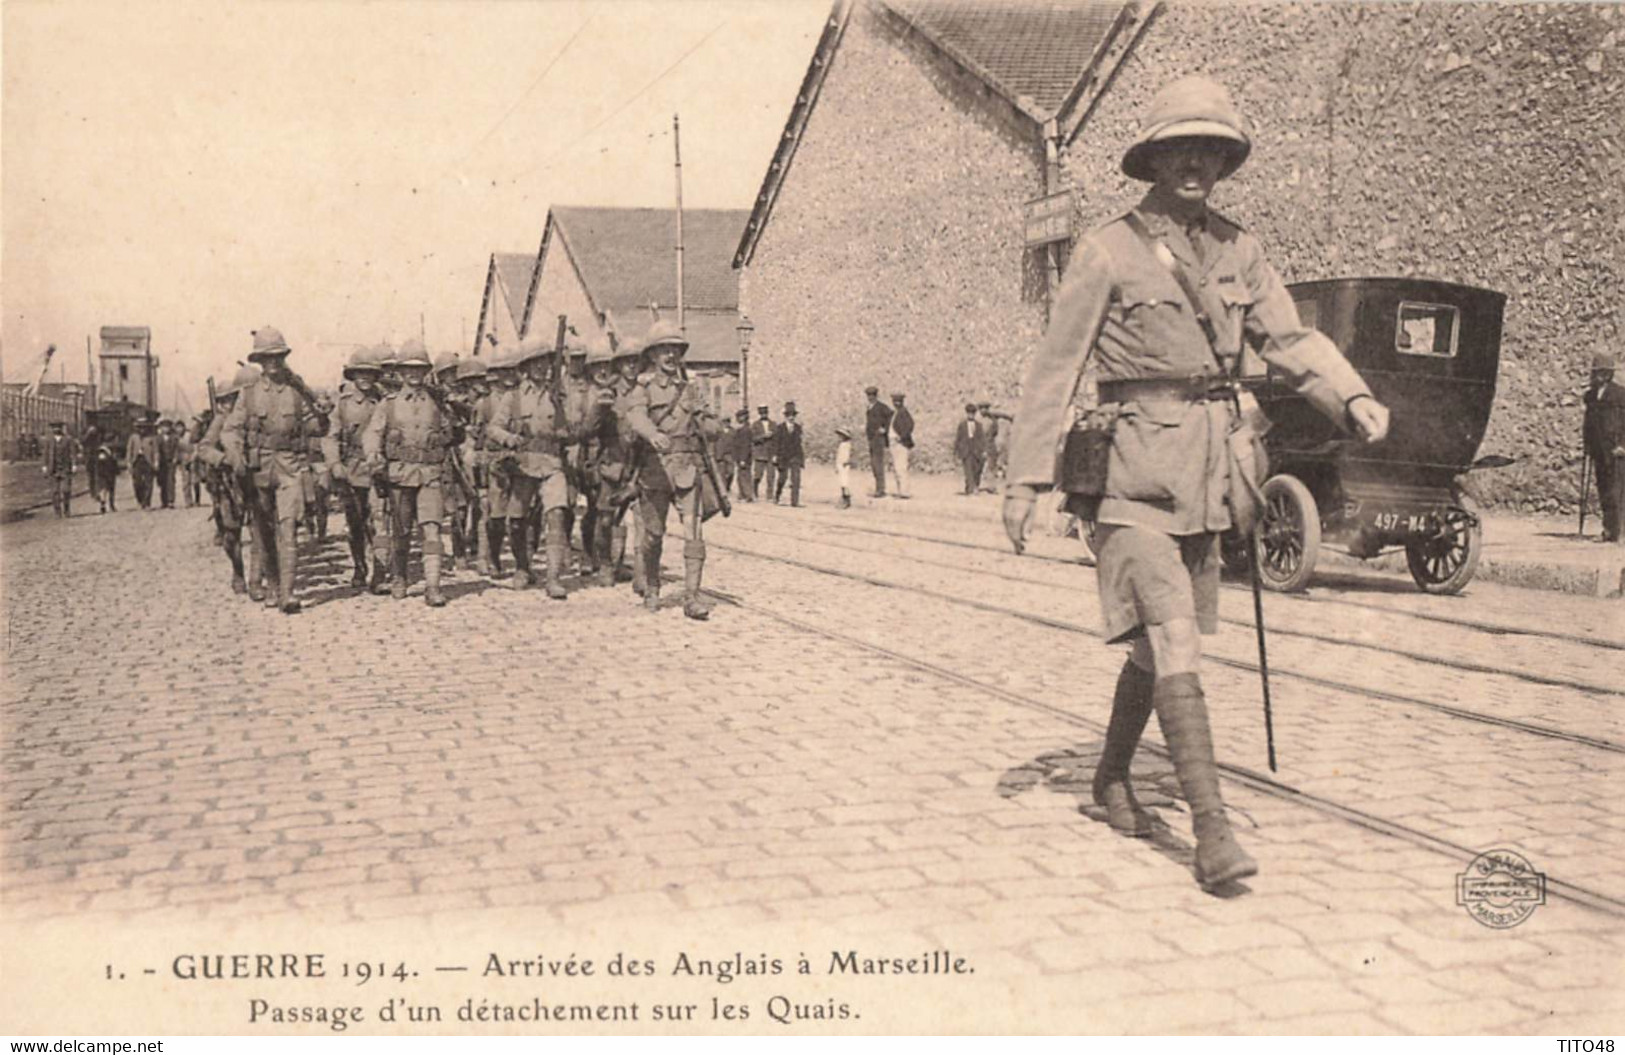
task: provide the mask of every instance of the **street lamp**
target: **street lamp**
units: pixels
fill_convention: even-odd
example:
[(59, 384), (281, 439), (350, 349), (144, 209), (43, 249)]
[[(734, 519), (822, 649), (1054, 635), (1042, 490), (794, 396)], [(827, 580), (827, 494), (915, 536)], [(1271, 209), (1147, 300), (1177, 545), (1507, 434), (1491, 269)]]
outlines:
[(741, 356), (741, 373), (742, 407), (748, 412), (750, 408), (748, 381), (749, 370), (748, 363), (748, 357), (754, 326), (747, 315), (741, 313), (736, 329), (739, 336)]

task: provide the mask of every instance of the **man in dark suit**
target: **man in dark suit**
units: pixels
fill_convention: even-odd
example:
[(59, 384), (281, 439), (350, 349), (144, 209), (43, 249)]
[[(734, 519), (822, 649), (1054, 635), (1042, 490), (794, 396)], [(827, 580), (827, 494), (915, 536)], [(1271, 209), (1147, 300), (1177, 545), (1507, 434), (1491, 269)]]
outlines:
[(905, 393), (897, 392), (892, 395), (894, 410), (890, 425), (892, 443), (890, 449), (893, 472), (896, 480), (895, 495), (898, 499), (909, 499), (910, 483), (909, 464), (912, 450), (915, 445), (913, 437), (914, 421), (910, 412), (905, 405)]
[(50, 422), (51, 434), (43, 450), (43, 464), (40, 471), (50, 477), (53, 509), (57, 517), (70, 517), (70, 502), (72, 490), (72, 478), (77, 464), (80, 460), (76, 442), (64, 433), (64, 424), (60, 421)]
[(802, 427), (797, 419), (797, 412), (794, 402), (786, 402), (784, 409), (784, 421), (778, 426), (776, 458), (778, 470), (778, 483), (773, 498), (777, 505), (787, 482), (790, 486), (792, 507), (800, 507), (801, 474), (805, 464)]
[(979, 488), (985, 448), (984, 429), (977, 417), (977, 404), (967, 403), (965, 407), (966, 417), (959, 424), (956, 434), (954, 448), (956, 458), (962, 464), (965, 480), (964, 495), (975, 494)]
[(755, 500), (753, 449), (748, 410), (741, 408), (736, 414), (730, 441), (736, 466), (738, 484), (737, 488), (740, 499), (747, 502)]
[(1597, 352), (1593, 359), (1590, 385), (1584, 394), (1583, 434), (1585, 453), (1592, 460), (1603, 520), (1603, 541), (1622, 542), (1621, 519), (1625, 514), (1625, 388), (1614, 382), (1615, 365), (1612, 357), (1604, 352)]
[(759, 418), (751, 427), (750, 432), (753, 466), (753, 490), (758, 495), (774, 495), (776, 486), (775, 457), (777, 442), (777, 425), (771, 421), (769, 406), (763, 405), (758, 407)]
[(164, 419), (159, 423), (157, 441), (158, 453), (157, 478), (162, 508), (174, 509), (176, 473), (179, 463), (179, 443), (174, 423)]
[(893, 415), (893, 411), (878, 399), (878, 388), (870, 385), (865, 392), (868, 403), (866, 415), (866, 432), (869, 448), (871, 467), (875, 482), (875, 497), (886, 497), (886, 472), (889, 448), (887, 435)]

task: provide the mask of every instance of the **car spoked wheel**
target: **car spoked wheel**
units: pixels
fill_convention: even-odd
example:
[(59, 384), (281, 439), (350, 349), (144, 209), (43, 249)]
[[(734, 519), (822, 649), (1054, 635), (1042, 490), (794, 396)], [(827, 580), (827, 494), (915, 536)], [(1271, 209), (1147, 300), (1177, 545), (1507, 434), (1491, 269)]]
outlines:
[(1456, 495), (1459, 505), (1446, 510), (1432, 536), (1407, 542), (1405, 548), (1408, 567), (1415, 582), (1426, 593), (1457, 594), (1474, 576), (1482, 552), (1482, 524), (1475, 504), (1464, 495)]
[(1275, 591), (1288, 592), (1304, 589), (1313, 575), (1321, 539), (1321, 529), (1316, 502), (1306, 486), (1294, 476), (1278, 475), (1267, 481), (1263, 488), (1264, 508), (1257, 532), (1255, 551), (1262, 585)]

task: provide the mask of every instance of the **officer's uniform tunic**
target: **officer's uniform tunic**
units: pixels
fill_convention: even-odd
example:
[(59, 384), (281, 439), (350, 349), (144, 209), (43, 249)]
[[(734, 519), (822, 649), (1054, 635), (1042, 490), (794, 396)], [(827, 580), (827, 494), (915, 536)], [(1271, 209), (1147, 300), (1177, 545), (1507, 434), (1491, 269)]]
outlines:
[(242, 391), (223, 428), (222, 443), (228, 449), (242, 449), (259, 501), (265, 503), (266, 515), (274, 511), (276, 522), (300, 519), (305, 505), (304, 476), (310, 471), (308, 438), (325, 435), (329, 422), (318, 415), (295, 387), (263, 377)]
[(703, 461), (700, 446), (716, 433), (717, 426), (699, 386), (684, 383), (676, 376), (657, 369), (644, 373), (626, 398), (625, 411), (628, 424), (634, 433), (651, 444), (656, 434), (664, 435), (670, 443), (670, 450), (662, 455), (651, 446), (644, 446), (639, 477), (640, 503), (639, 514), (645, 545), (657, 544), (664, 532), (667, 510), (675, 504), (684, 523), (686, 540), (695, 541), (701, 539)]
[[(1228, 400), (1130, 399), (1119, 404), (1104, 494), (1099, 507), (1098, 583), (1108, 639), (1132, 637), (1143, 626), (1194, 615), (1204, 633), (1217, 630), (1217, 534), (1231, 525), (1225, 500), (1227, 469), (1225, 442), (1232, 412)], [(1191, 377), (1218, 373), (1209, 344), (1176, 279), (1121, 216), (1088, 234), (1079, 245), (1048, 329), (1023, 381), (1024, 403), (1015, 420), (1010, 448), (1009, 483), (1044, 488), (1055, 486), (1065, 436), (1072, 423), (1071, 397), (1092, 349), (1101, 385), (1118, 380)], [(1241, 350), (1244, 335), (1264, 337), (1263, 357), (1291, 380), (1297, 391), (1334, 420), (1345, 421), (1347, 401), (1370, 392), (1327, 337), (1302, 325), (1293, 301), (1254, 237), (1213, 211), (1192, 232), (1194, 245), (1177, 223), (1154, 209), (1148, 197), (1137, 210), (1153, 236), (1166, 245), (1188, 273), (1217, 332), (1218, 351), (1228, 365)]]
[(456, 439), (456, 425), (427, 392), (409, 385), (379, 402), (362, 434), (363, 451), (374, 466), (383, 459), (394, 505), (394, 535), (398, 546), (403, 543), (414, 524), (442, 524), (446, 516), (443, 488), (447, 453)]
[(362, 435), (380, 400), (366, 394), (350, 381), (341, 386), (333, 414), (333, 426), (325, 450), (345, 514), (353, 558), (360, 564), (365, 561), (369, 544), (388, 535), (391, 529), (384, 519), (384, 503), (372, 503), (373, 479), (362, 443)]
[(570, 488), (564, 472), (563, 456), (565, 431), (555, 419), (556, 411), (549, 389), (526, 378), (513, 392), (506, 392), (486, 430), (487, 442), (504, 448), (516, 469), (510, 479), (503, 513), (510, 519), (519, 519), (528, 515), (533, 504), (539, 500), (543, 512), (566, 508), (570, 500)]

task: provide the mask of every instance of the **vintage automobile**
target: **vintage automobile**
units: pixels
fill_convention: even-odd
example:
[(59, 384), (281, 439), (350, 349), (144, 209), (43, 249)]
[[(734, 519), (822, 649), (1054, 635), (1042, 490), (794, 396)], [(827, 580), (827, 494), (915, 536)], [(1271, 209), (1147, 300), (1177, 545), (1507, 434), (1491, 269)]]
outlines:
[[(1481, 518), (1460, 482), (1469, 470), (1509, 464), (1503, 456), (1477, 457), (1494, 399), (1506, 296), (1498, 292), (1434, 280), (1370, 276), (1307, 282), (1289, 286), (1304, 323), (1328, 334), (1392, 413), (1390, 432), (1383, 442), (1367, 447), (1340, 430), (1259, 363), (1245, 381), (1273, 425), (1265, 437), (1272, 474), (1262, 487), (1266, 504), (1253, 547), (1263, 585), (1282, 592), (1301, 589), (1311, 580), (1321, 546), (1335, 542), (1363, 560), (1402, 547), (1413, 579), (1424, 592), (1458, 593), (1475, 574), (1483, 543)], [(1249, 547), (1232, 535), (1220, 547), (1227, 565), (1245, 567)]]

